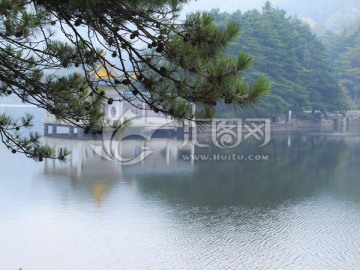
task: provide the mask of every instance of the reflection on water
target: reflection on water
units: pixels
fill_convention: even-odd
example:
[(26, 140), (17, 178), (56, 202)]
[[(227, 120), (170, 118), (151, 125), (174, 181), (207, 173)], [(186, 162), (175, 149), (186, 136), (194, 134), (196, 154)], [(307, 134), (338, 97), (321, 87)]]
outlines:
[[(243, 143), (234, 149), (220, 149), (212, 146), (210, 136), (203, 134), (200, 141), (209, 143), (209, 147), (199, 147), (194, 144), (174, 139), (154, 139), (150, 141), (129, 140), (122, 150), (124, 156), (136, 155), (136, 151), (146, 143), (154, 152), (136, 165), (126, 166), (100, 157), (91, 146), (99, 142), (47, 138), (48, 143), (55, 146), (66, 146), (72, 150), (72, 157), (66, 165), (51, 161), (39, 164), (1, 151), (2, 180), (4, 187), (0, 193), (0, 243), (8, 248), (0, 250), (0, 255), (4, 269), (116, 269), (357, 269), (360, 251), (360, 182), (360, 135), (348, 133), (318, 133), (303, 134), (273, 134), (271, 142), (263, 148), (258, 148), (256, 143), (249, 141)], [(267, 156), (269, 160), (187, 160), (187, 156), (216, 157), (234, 155), (244, 156), (255, 155)]]
[[(60, 179), (70, 179), (72, 187), (81, 188), (86, 185), (96, 190), (108, 191), (119, 182), (135, 182), (140, 191), (146, 194), (153, 194), (161, 195), (164, 200), (189, 204), (219, 207), (235, 205), (255, 205), (281, 203), (288, 199), (301, 199), (314, 196), (325, 191), (340, 191), (348, 196), (359, 191), (357, 182), (357, 169), (360, 159), (360, 137), (344, 133), (315, 133), (311, 134), (289, 134), (273, 136), (271, 143), (267, 147), (259, 148), (250, 142), (242, 144), (236, 149), (218, 149), (210, 143), (208, 134), (203, 134), (200, 140), (207, 142), (208, 147), (198, 147), (190, 141), (185, 146), (183, 140), (158, 138), (150, 141), (128, 140), (122, 154), (124, 156), (137, 156), (136, 149), (145, 144), (154, 152), (137, 164), (129, 166), (123, 165), (115, 160), (109, 161), (103, 158), (93, 150), (93, 146), (102, 142), (69, 140), (50, 138), (46, 138), (46, 143), (57, 147), (62, 146), (68, 147), (72, 152), (69, 162), (65, 165), (52, 161), (45, 161), (43, 176), (55, 176)], [(266, 160), (244, 160), (249, 156), (264, 156)], [(239, 160), (230, 159), (235, 153)], [(352, 187), (346, 191), (348, 186)]]

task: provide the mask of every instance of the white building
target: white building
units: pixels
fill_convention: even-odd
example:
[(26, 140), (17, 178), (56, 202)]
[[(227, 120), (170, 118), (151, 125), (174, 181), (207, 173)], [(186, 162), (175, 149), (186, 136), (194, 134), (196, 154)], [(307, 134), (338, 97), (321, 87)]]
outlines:
[[(115, 101), (109, 105), (106, 98), (102, 105), (103, 112), (104, 112), (109, 125), (111, 126), (117, 123), (121, 123), (126, 119), (131, 121), (131, 128), (136, 130), (137, 133), (139, 133), (156, 130), (162, 131), (183, 132), (187, 132), (194, 126), (194, 122), (186, 122), (184, 126), (179, 125), (170, 117), (161, 113), (156, 113), (148, 108), (146, 104), (135, 97), (132, 93), (126, 86), (120, 86), (115, 89), (113, 87), (106, 85), (105, 80), (110, 80), (111, 77), (120, 77), (116, 74), (115, 70), (107, 66), (106, 68), (100, 64), (90, 75), (93, 81), (98, 81), (98, 86), (105, 90), (106, 96), (107, 98), (111, 98)], [(77, 127), (73, 124), (58, 120), (55, 116), (47, 112), (46, 113), (44, 123), (44, 132), (45, 136), (59, 136), (82, 137), (83, 135), (82, 129)], [(132, 102), (124, 101), (119, 101), (119, 93)], [(113, 76), (108, 76), (110, 72)]]

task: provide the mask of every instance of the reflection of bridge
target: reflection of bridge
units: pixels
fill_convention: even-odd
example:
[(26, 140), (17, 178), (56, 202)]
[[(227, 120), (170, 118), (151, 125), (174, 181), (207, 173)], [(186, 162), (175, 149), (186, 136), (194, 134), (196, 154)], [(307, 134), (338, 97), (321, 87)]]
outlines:
[(183, 155), (193, 156), (195, 153), (195, 144), (187, 139), (183, 140), (179, 140), (175, 138), (153, 138), (149, 141), (144, 138), (143, 140), (137, 139), (128, 139), (120, 141), (112, 140), (68, 140), (64, 138), (45, 137), (45, 144), (56, 149), (62, 147), (68, 148), (71, 152), (69, 159), (66, 164), (60, 164), (55, 160), (45, 160), (45, 168), (54, 172), (70, 172), (71, 175), (78, 180), (83, 179), (85, 174), (95, 175), (99, 174), (100, 167), (107, 166), (106, 173), (114, 170), (123, 175), (126, 174), (136, 175), (148, 172), (153, 172), (165, 174), (192, 172), (194, 164), (194, 159), (189, 161), (182, 158)]
[[(120, 182), (126, 183), (131, 187), (131, 180), (143, 175), (160, 175), (164, 176), (185, 175), (191, 174), (194, 170), (196, 166), (193, 159), (189, 160), (184, 159), (183, 155), (195, 155), (195, 146), (193, 142), (184, 140), (179, 140), (172, 138), (154, 138), (150, 141), (136, 139), (117, 142), (118, 141), (98, 140), (70, 140), (63, 138), (45, 137), (45, 143), (53, 148), (66, 147), (72, 152), (67, 163), (62, 164), (55, 160), (44, 159), (44, 174), (47, 179), (51, 179), (55, 174), (55, 179), (62, 179), (70, 180), (72, 189), (76, 192), (84, 192), (92, 195), (98, 206), (99, 206), (112, 189)], [(65, 198), (69, 195), (69, 190), (65, 180), (56, 185), (63, 190)], [(143, 159), (139, 159), (137, 163), (130, 164), (129, 160), (137, 160), (136, 157), (143, 157)], [(145, 150), (152, 154), (147, 156)]]

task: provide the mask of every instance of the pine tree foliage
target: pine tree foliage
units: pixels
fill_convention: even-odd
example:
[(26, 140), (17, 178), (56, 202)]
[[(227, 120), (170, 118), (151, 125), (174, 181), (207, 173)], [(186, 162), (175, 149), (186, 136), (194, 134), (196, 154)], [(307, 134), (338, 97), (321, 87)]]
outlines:
[[(63, 121), (84, 127), (88, 130), (100, 130), (103, 116), (99, 105), (106, 95), (99, 85), (105, 84), (116, 89), (120, 86), (132, 91), (134, 98), (129, 98), (118, 91), (118, 99), (110, 101), (115, 102), (127, 101), (133, 103), (135, 99), (147, 104), (147, 108), (172, 117), (180, 121), (214, 117), (215, 107), (219, 100), (245, 108), (250, 107), (269, 91), (269, 82), (262, 78), (249, 85), (242, 80), (242, 72), (251, 64), (251, 59), (246, 53), (237, 53), (237, 57), (227, 57), (223, 51), (239, 32), (239, 25), (229, 22), (223, 31), (213, 26), (213, 16), (207, 13), (195, 13), (188, 16), (185, 21), (179, 22), (178, 15), (182, 5), (189, 1), (183, 0), (161, 0), (151, 1), (137, 0), (115, 1), (81, 0), (75, 1), (43, 0), (0, 0), (0, 93), (4, 96), (14, 94), (24, 101), (45, 109)], [(25, 148), (17, 135), (5, 136), (15, 122), (10, 121), (8, 126), (0, 125), (0, 132), (13, 143), (8, 143), (6, 138), (2, 140), (11, 149), (25, 152), (30, 156), (37, 156), (38, 147), (31, 139)], [(110, 78), (92, 79), (90, 74), (100, 63), (106, 68), (116, 71), (117, 76), (109, 70)], [(56, 75), (55, 71), (61, 69), (70, 69), (75, 67), (80, 71), (64, 76)], [(196, 104), (198, 109), (194, 116), (190, 103)], [(47, 157), (54, 155), (45, 151), (40, 156)]]
[(32, 125), (33, 116), (29, 114), (25, 114), (24, 116), (19, 119), (15, 120), (4, 114), (0, 114), (0, 135), (1, 139), (6, 145), (14, 154), (18, 152), (23, 153), (27, 156), (41, 162), (45, 158), (50, 158), (57, 159), (62, 162), (66, 160), (66, 158), (69, 154), (68, 150), (64, 148), (59, 148), (56, 153), (53, 149), (48, 146), (41, 145), (39, 140), (41, 136), (38, 132), (30, 132), (28, 136), (24, 136), (21, 131), (25, 129), (30, 129)]

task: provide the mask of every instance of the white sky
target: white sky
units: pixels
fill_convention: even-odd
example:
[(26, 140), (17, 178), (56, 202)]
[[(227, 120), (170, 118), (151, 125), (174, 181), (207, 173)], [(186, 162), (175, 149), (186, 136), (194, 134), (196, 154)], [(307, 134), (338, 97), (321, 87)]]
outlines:
[[(195, 1), (193, 0), (188, 4), (184, 5), (183, 12), (187, 13), (194, 11), (205, 10), (209, 11), (213, 8), (218, 8), (222, 11), (233, 12), (237, 10), (245, 11), (247, 10), (256, 8), (260, 10), (266, 1), (267, 0), (199, 0)], [(285, 1), (283, 0), (272, 0), (273, 5), (276, 6), (280, 3)]]

